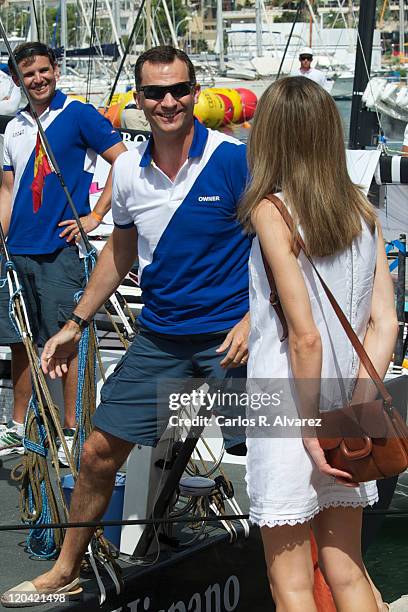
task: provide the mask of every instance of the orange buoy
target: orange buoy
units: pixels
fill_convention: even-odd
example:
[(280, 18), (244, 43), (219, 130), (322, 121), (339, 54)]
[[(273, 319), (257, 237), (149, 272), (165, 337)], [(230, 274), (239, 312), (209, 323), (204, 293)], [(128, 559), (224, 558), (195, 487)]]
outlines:
[[(107, 110), (105, 111), (104, 107), (99, 108), (99, 112), (109, 119), (114, 127), (121, 127), (121, 116), (122, 112), (126, 106), (134, 101), (133, 89), (125, 93), (116, 93), (113, 95), (111, 103)], [(107, 97), (105, 103), (106, 103), (108, 99)]]
[(201, 122), (207, 127), (215, 129), (219, 127), (223, 124), (225, 112), (225, 108), (223, 100), (212, 91), (207, 89), (200, 92), (198, 100), (194, 108), (194, 114), (198, 119)]
[(240, 94), (235, 89), (221, 88), (211, 88), (211, 92), (224, 95), (230, 99), (233, 106), (234, 111), (232, 119), (232, 123), (240, 123), (240, 118), (242, 114), (242, 103)]
[(236, 88), (236, 90), (239, 94), (241, 98), (242, 104), (242, 115), (240, 119), (242, 121), (247, 121), (253, 118), (256, 108), (258, 100), (256, 94), (252, 91), (248, 89), (244, 88)]
[(233, 122), (232, 121), (234, 113), (234, 108), (231, 99), (225, 95), (221, 93), (214, 94), (218, 96), (223, 100), (225, 110), (224, 113), (224, 119), (222, 124), (223, 126), (228, 125)]
[(318, 554), (317, 547), (313, 532), (311, 532), (312, 559), (314, 566), (314, 597), (318, 611), (321, 612), (336, 612), (336, 609), (331, 592), (319, 568), (318, 561)]
[(110, 121), (114, 127), (121, 127), (120, 117), (121, 111), (120, 105), (117, 103), (110, 106), (105, 110), (105, 108), (98, 108), (99, 112), (105, 117), (110, 120)]

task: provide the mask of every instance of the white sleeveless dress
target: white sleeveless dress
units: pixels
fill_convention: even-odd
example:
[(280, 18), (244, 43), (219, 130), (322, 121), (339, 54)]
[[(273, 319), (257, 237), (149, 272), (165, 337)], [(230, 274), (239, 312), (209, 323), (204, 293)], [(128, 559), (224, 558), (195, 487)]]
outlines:
[[(349, 488), (335, 482), (333, 478), (320, 474), (305, 448), (300, 435), (285, 438), (284, 428), (280, 428), (280, 437), (273, 431), (249, 425), (247, 429), (247, 488), (250, 499), (250, 521), (261, 526), (292, 525), (310, 520), (323, 509), (332, 506), (370, 506), (378, 500), (376, 482), (363, 483), (358, 488)], [(253, 242), (250, 258), (250, 303), (251, 329), (249, 342), (248, 385), (249, 394), (259, 391), (281, 392), (284, 384), (286, 395), (292, 389), (292, 401), (295, 405), (287, 340), (280, 342), (282, 329), (278, 318), (269, 302), (270, 291), (257, 236)], [(314, 258), (314, 263), (336, 298), (360, 339), (364, 339), (370, 314), (373, 282), (376, 260), (377, 234), (373, 235), (363, 222), (363, 231), (348, 249), (331, 257)], [(313, 316), (321, 336), (323, 352), (322, 371), (322, 389), (326, 387), (324, 395), (331, 398), (330, 408), (344, 404), (345, 394), (349, 399), (358, 372), (359, 361), (325, 294), (321, 285), (304, 254), (300, 253), (298, 260), (303, 273), (311, 301)], [(248, 410), (248, 417), (253, 416), (253, 410)]]

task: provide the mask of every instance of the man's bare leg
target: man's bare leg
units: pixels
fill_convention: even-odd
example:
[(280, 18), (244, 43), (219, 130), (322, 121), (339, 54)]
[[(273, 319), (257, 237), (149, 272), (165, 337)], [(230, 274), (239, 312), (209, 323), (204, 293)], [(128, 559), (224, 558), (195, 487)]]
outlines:
[(76, 428), (76, 417), (75, 413), (77, 392), (78, 374), (78, 354), (76, 354), (74, 358), (69, 362), (67, 375), (62, 379), (64, 399), (64, 428)]
[(28, 358), (24, 345), (21, 343), (10, 345), (12, 356), (12, 378), (14, 403), (13, 412), (13, 420), (18, 423), (24, 424), (27, 409), (32, 393), (31, 375)]
[[(99, 520), (103, 515), (109, 503), (115, 480), (115, 475), (128, 456), (134, 445), (95, 428), (84, 446), (81, 461), (81, 467), (79, 476), (73, 492), (70, 510), (70, 520), (74, 522)], [(67, 530), (61, 553), (53, 568), (48, 572), (36, 578), (33, 582), (38, 590), (51, 591), (67, 584), (79, 575), (81, 562), (93, 533), (94, 528), (73, 528)]]

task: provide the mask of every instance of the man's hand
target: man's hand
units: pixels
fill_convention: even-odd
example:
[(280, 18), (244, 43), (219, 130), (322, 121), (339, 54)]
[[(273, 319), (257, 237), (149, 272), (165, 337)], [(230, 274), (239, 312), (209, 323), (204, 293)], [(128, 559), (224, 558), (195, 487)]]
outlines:
[(44, 373), (50, 375), (51, 379), (58, 377), (63, 377), (68, 371), (68, 362), (76, 353), (76, 346), (81, 337), (81, 333), (77, 324), (72, 321), (68, 321), (62, 329), (48, 340), (45, 344), (41, 358), (41, 366)]
[[(59, 223), (59, 227), (66, 227), (60, 234), (60, 238), (66, 237), (66, 242), (71, 242), (72, 240), (79, 241), (81, 236), (77, 222), (73, 219), (70, 220), (66, 220)], [(87, 234), (97, 228), (101, 224), (92, 213), (80, 218), (80, 220), (86, 234)]]
[(221, 360), (220, 365), (226, 369), (239, 367), (246, 364), (248, 359), (248, 339), (250, 328), (250, 322), (249, 313), (247, 313), (243, 319), (230, 330), (221, 346), (215, 351), (219, 353), (225, 352), (229, 348), (228, 352), (225, 357)]
[(358, 483), (354, 482), (351, 474), (335, 468), (329, 465), (324, 454), (324, 452), (320, 445), (319, 441), (317, 437), (305, 437), (303, 440), (303, 444), (317, 467), (320, 473), (333, 477), (338, 483), (348, 487), (357, 487)]

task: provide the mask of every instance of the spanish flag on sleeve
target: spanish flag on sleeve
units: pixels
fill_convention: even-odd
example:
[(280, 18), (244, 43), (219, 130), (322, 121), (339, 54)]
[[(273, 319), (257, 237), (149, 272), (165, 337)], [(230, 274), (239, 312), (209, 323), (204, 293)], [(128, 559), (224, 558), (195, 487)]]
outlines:
[(34, 172), (34, 178), (31, 186), (33, 201), (33, 212), (37, 213), (41, 206), (42, 202), (43, 189), (46, 176), (52, 172), (53, 170), (47, 157), (45, 149), (38, 131), (37, 136), (35, 149)]

